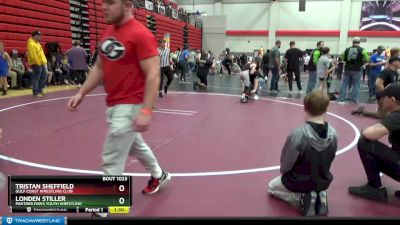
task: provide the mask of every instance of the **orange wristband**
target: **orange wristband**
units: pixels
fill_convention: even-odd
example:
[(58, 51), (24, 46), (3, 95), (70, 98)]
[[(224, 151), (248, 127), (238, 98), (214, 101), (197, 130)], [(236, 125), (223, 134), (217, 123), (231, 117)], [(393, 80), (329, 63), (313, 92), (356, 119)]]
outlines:
[(139, 111), (142, 113), (146, 115), (151, 115), (152, 111), (152, 110), (144, 108), (143, 108)]

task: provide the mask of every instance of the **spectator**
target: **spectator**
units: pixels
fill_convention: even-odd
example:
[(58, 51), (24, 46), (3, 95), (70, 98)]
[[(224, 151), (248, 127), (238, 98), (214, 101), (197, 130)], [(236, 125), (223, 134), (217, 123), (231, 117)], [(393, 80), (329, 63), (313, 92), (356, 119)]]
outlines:
[(311, 93), (314, 89), (316, 85), (317, 73), (317, 66), (319, 58), (321, 55), (321, 48), (325, 47), (324, 46), (324, 42), (323, 41), (319, 41), (317, 42), (317, 46), (311, 53), (311, 54), (308, 65), (309, 77), (306, 93), (307, 94)]
[[(226, 51), (224, 58), (221, 63), (226, 69), (227, 70), (229, 75), (231, 75), (231, 66), (233, 62), (231, 58), (231, 54), (230, 56), (229, 51)], [(223, 67), (221, 67), (220, 74), (223, 74)]]
[(368, 72), (368, 79), (369, 95), (369, 99), (375, 99), (376, 97), (376, 91), (375, 84), (378, 76), (383, 70), (386, 63), (386, 62), (385, 58), (383, 54), (384, 48), (383, 46), (378, 46), (375, 53), (370, 57), (370, 61), (368, 67), (369, 67)]
[(304, 72), (307, 72), (308, 70), (308, 66), (310, 61), (310, 57), (306, 51), (303, 57), (304, 65)]
[[(397, 83), (398, 81), (398, 76), (397, 72), (400, 68), (400, 61), (399, 57), (391, 57), (388, 61), (388, 67), (383, 70), (378, 76), (376, 80), (375, 85), (376, 92), (381, 92), (389, 85), (393, 83)], [(363, 107), (359, 107), (356, 111), (352, 111), (352, 115), (361, 115), (367, 117), (371, 117), (381, 119), (386, 118), (388, 114), (389, 113), (384, 110), (383, 109), (383, 103), (382, 98), (381, 100), (377, 94), (377, 101), (378, 107), (377, 111), (372, 112), (368, 111)]]
[[(398, 47), (394, 47), (390, 49), (390, 57), (400, 57), (400, 49)], [(385, 68), (385, 69), (389, 67), (389, 62), (387, 61), (384, 68)]]
[(23, 77), (23, 84), (25, 88), (31, 88), (32, 84), (32, 73), (33, 75), (32, 69), (29, 64), (28, 59), (28, 54), (26, 51), (24, 55), (23, 63), (25, 67), (26, 68), (25, 73)]
[[(55, 56), (54, 56), (53, 55), (47, 63), (47, 67), (46, 76), (47, 74), (46, 78), (47, 78), (45, 83), (45, 87), (47, 87), (49, 85), (54, 83), (53, 78), (55, 75)], [(53, 61), (53, 57), (54, 57), (54, 64)]]
[(31, 38), (28, 41), (27, 48), (28, 56), (28, 60), (33, 72), (32, 76), (33, 96), (36, 97), (44, 97), (43, 89), (45, 85), (47, 74), (47, 60), (44, 53), (40, 42), (42, 35), (40, 31), (34, 31)]
[(62, 59), (61, 61), (61, 65), (62, 77), (62, 81), (63, 83), (68, 85), (69, 83), (71, 71), (70, 68), (70, 61), (67, 54), (64, 54)]
[(279, 40), (277, 40), (274, 47), (271, 49), (269, 59), (269, 67), (271, 71), (272, 75), (272, 77), (270, 85), (270, 91), (273, 92), (277, 93), (279, 91), (278, 87), (279, 79), (279, 71), (281, 66), (280, 53), (279, 48), (280, 50), (281, 45), (281, 41)]
[(292, 90), (293, 74), (294, 74), (299, 94), (302, 92), (301, 80), (300, 73), (301, 75), (300, 68), (300, 62), (303, 56), (303, 55), (300, 49), (296, 48), (295, 42), (291, 40), (290, 45), (290, 49), (287, 50), (285, 54), (285, 59), (287, 63), (287, 73), (289, 84), (289, 93), (292, 94)]
[(188, 70), (188, 74), (191, 75), (195, 70), (196, 57), (196, 53), (194, 49), (190, 49), (189, 52), (188, 59), (187, 57)]
[(360, 89), (361, 81), (362, 68), (365, 63), (368, 63), (369, 59), (368, 53), (365, 49), (360, 46), (360, 38), (356, 36), (353, 40), (353, 45), (345, 50), (342, 56), (343, 59), (346, 63), (345, 68), (342, 85), (340, 89), (339, 102), (344, 102), (347, 92), (347, 88), (352, 80), (352, 94), (351, 99), (354, 103), (358, 103), (358, 97)]
[[(267, 50), (265, 54), (263, 55), (262, 62), (262, 68), (264, 77), (267, 77), (268, 79), (269, 73), (269, 62), (270, 50)], [(241, 58), (240, 60), (242, 64), (244, 60)], [(243, 53), (244, 57), (247, 57), (244, 55)]]
[[(318, 58), (317, 69), (317, 75), (319, 79), (319, 90), (324, 92), (325, 84), (330, 80), (331, 74), (335, 68), (333, 65), (332, 60), (329, 56), (330, 48), (328, 47), (324, 47), (319, 51), (321, 51), (321, 55), (319, 59)], [(329, 92), (329, 86), (328, 88), (328, 94)]]
[(11, 58), (12, 64), (12, 68), (11, 70), (17, 74), (17, 89), (23, 89), (23, 77), (25, 73), (25, 67), (23, 63), (22, 62), (21, 58), (18, 57), (18, 51), (16, 50), (12, 50)]
[(88, 56), (86, 52), (80, 45), (80, 41), (75, 41), (74, 43), (74, 47), (68, 50), (66, 54), (68, 55), (71, 62), (71, 66), (70, 68), (72, 72), (73, 81), (74, 79), (80, 88), (85, 81), (86, 79), (86, 70), (88, 69), (86, 61), (86, 59)]
[[(387, 201), (387, 192), (386, 187), (382, 186), (380, 174), (381, 172), (398, 181), (400, 180), (400, 164), (399, 166), (400, 157), (399, 153), (400, 149), (400, 88), (399, 84), (391, 84), (385, 88), (383, 92), (377, 92), (377, 96), (381, 98), (383, 103), (383, 109), (391, 114), (380, 122), (367, 128), (362, 131), (362, 136), (358, 142), (358, 151), (367, 176), (368, 181), (366, 185), (355, 187), (349, 187), (348, 191), (350, 194), (369, 199), (385, 202)], [(388, 137), (391, 148), (378, 140), (388, 135)]]
[(186, 82), (186, 76), (188, 73), (188, 63), (187, 63), (189, 55), (188, 47), (186, 46), (184, 46), (183, 49), (184, 49), (182, 53), (180, 54), (179, 59), (179, 66), (181, 70), (181, 74), (180, 83)]
[(4, 45), (1, 41), (0, 44), (0, 86), (2, 86), (3, 90), (2, 96), (3, 94), (3, 96), (7, 95), (8, 84), (7, 81), (7, 76), (11, 70), (11, 59), (7, 52), (4, 51)]

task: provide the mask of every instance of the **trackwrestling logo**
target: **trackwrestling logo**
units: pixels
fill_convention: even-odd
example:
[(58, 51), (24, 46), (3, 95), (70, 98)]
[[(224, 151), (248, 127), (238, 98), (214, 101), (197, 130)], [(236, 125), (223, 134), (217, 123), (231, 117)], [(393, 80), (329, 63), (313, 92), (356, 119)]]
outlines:
[(16, 216), (18, 217), (2, 217), (3, 224), (14, 225), (22, 224), (27, 225), (47, 224), (60, 225), (64, 225), (66, 220), (64, 217), (22, 217)]

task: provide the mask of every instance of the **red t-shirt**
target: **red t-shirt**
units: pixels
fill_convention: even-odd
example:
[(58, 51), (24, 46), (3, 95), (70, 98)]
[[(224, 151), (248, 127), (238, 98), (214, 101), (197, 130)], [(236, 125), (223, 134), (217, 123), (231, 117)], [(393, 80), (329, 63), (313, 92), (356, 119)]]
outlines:
[(134, 19), (132, 19), (119, 27), (115, 26), (109, 26), (101, 38), (100, 53), (103, 66), (104, 78), (104, 85), (107, 96), (106, 101), (108, 106), (113, 106), (119, 104), (139, 104), (143, 103), (145, 86), (145, 76), (140, 67), (139, 61), (158, 55), (157, 45), (155, 36), (143, 25)]

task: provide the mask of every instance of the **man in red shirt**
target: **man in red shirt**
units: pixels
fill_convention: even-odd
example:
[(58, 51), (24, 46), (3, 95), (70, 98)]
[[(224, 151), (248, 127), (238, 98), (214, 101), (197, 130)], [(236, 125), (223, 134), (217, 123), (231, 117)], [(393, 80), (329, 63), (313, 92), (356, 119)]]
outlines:
[(101, 40), (98, 58), (86, 81), (76, 95), (69, 100), (68, 105), (69, 110), (75, 111), (86, 95), (95, 88), (102, 80), (107, 94), (106, 101), (108, 107), (107, 112), (107, 121), (109, 125), (108, 135), (106, 139), (102, 156), (103, 164), (103, 170), (106, 175), (121, 175), (124, 171), (126, 162), (129, 155), (134, 155), (151, 174), (151, 179), (143, 190), (143, 194), (155, 194), (163, 184), (171, 178), (167, 171), (161, 169), (151, 149), (144, 141), (140, 133), (146, 131), (151, 123), (152, 109), (156, 101), (158, 87), (160, 83), (160, 60), (155, 37), (147, 28), (133, 18), (132, 11), (133, 2), (129, 0), (103, 0), (104, 17), (109, 26), (103, 35)]

